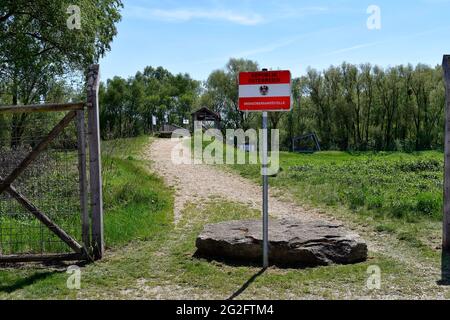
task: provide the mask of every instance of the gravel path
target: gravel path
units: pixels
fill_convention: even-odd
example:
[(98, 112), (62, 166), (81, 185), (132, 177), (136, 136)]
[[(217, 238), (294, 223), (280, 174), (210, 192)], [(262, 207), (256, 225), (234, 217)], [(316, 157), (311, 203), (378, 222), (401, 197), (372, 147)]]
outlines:
[[(252, 208), (261, 209), (262, 203), (262, 192), (261, 187), (256, 184), (233, 173), (225, 172), (211, 165), (201, 164), (191, 165), (181, 164), (183, 165), (175, 164), (171, 161), (171, 154), (173, 147), (179, 143), (170, 139), (159, 139), (154, 141), (148, 150), (146, 156), (154, 162), (152, 167), (158, 174), (164, 178), (167, 184), (175, 188), (175, 224), (179, 221), (181, 217), (183, 209), (188, 202), (200, 201), (212, 197), (220, 197), (230, 201), (242, 203), (248, 205)], [(320, 213), (314, 210), (307, 210), (294, 204), (290, 200), (274, 196), (278, 191), (272, 189), (269, 198), (269, 214), (273, 217), (281, 218), (286, 217), (293, 217), (303, 220), (310, 220), (325, 219)]]
[[(177, 165), (172, 163), (171, 158), (172, 149), (178, 142), (167, 139), (157, 139), (147, 148), (145, 157), (153, 162), (152, 169), (165, 179), (166, 183), (175, 189), (175, 222), (179, 221), (182, 215), (184, 207), (188, 204), (214, 197), (219, 197), (230, 201), (242, 203), (256, 209), (261, 210), (261, 187), (255, 183), (231, 172), (227, 172), (211, 165)], [(346, 221), (345, 226), (349, 229), (362, 235), (368, 246), (369, 252), (380, 253), (410, 267), (411, 277), (421, 280), (414, 292), (406, 293), (400, 292), (392, 293), (392, 298), (406, 297), (411, 298), (419, 298), (444, 299), (448, 293), (447, 287), (438, 286), (436, 281), (440, 279), (440, 265), (429, 259), (423, 257), (392, 235), (376, 232), (368, 226)], [(308, 209), (304, 208), (287, 195), (281, 196), (282, 192), (271, 187), (269, 203), (269, 212), (272, 217), (280, 218), (287, 217), (294, 217), (301, 220), (325, 220), (339, 222), (335, 218), (319, 209)], [(401, 288), (408, 290), (411, 284), (405, 283), (406, 288)]]

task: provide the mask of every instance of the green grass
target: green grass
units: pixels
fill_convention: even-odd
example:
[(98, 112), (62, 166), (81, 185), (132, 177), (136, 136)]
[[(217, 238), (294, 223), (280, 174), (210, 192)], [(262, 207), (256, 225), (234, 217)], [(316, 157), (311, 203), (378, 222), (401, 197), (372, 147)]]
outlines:
[[(76, 151), (62, 151), (49, 149), (30, 165), (14, 183), (15, 187), (22, 193), (42, 212), (77, 240), (81, 241), (81, 229), (78, 179), (79, 175), (77, 165), (78, 158)], [(38, 253), (42, 252), (57, 253), (70, 252), (71, 249), (41, 223), (13, 198), (4, 198), (0, 203), (0, 249), (3, 255), (25, 253)], [(6, 156), (11, 158), (12, 152), (8, 151)], [(20, 151), (15, 156), (20, 156)]]
[[(148, 138), (143, 138), (104, 143), (105, 227), (108, 247), (106, 258), (82, 268), (81, 290), (70, 290), (66, 288), (67, 275), (64, 267), (26, 266), (19, 268), (5, 268), (0, 271), (0, 299), (36, 299), (153, 298), (226, 299), (248, 285), (237, 297), (244, 299), (284, 299), (399, 298), (449, 297), (447, 288), (435, 285), (439, 276), (424, 267), (439, 269), (436, 252), (430, 249), (426, 236), (436, 236), (439, 217), (432, 205), (428, 205), (430, 194), (434, 195), (439, 188), (437, 175), (441, 154), (432, 152), (417, 154), (370, 154), (322, 153), (311, 155), (281, 154), (282, 172), (270, 181), (271, 185), (290, 192), (298, 202), (325, 207), (332, 214), (361, 225), (367, 225), (377, 233), (391, 233), (400, 240), (400, 248), (393, 244), (396, 253), (369, 252), (369, 259), (364, 263), (303, 269), (286, 269), (270, 268), (261, 275), (258, 267), (235, 265), (195, 258), (195, 239), (206, 223), (237, 219), (260, 218), (260, 212), (243, 205), (212, 198), (205, 204), (190, 203), (184, 210), (182, 218), (176, 227), (172, 224), (173, 192), (148, 170), (148, 164), (140, 155), (140, 150), (148, 143)], [(372, 265), (378, 265), (382, 272), (381, 290), (369, 290), (366, 286), (367, 268)], [(232, 166), (243, 176), (259, 181), (259, 166)], [(423, 199), (415, 197), (405, 213), (397, 214), (391, 208), (395, 200), (403, 206), (417, 190), (424, 194)], [(377, 191), (384, 201), (373, 207), (367, 199)], [(348, 196), (361, 189), (363, 196), (357, 201)], [(414, 260), (415, 253), (422, 255), (420, 259)], [(335, 194), (331, 202), (329, 194)], [(431, 250), (430, 258), (425, 254)]]
[[(104, 216), (105, 242), (109, 253), (131, 244), (138, 242), (158, 239), (172, 228), (173, 200), (172, 191), (163, 184), (162, 180), (149, 171), (149, 163), (141, 157), (140, 151), (150, 142), (148, 137), (141, 137), (133, 139), (124, 139), (103, 143), (103, 157), (104, 207), (105, 211)], [(0, 298), (74, 298), (76, 293), (67, 289), (66, 284), (67, 276), (64, 268), (27, 265), (0, 269)], [(95, 271), (98, 264), (94, 264), (82, 270), (93, 270), (93, 278), (96, 279), (100, 276)], [(98, 280), (99, 284), (107, 280), (106, 273), (103, 278)]]
[[(408, 242), (413, 246), (433, 249), (440, 244), (440, 238), (442, 214), (443, 164), (443, 153), (430, 151), (417, 153), (366, 153), (320, 152), (313, 154), (299, 154), (283, 152), (280, 155), (280, 164), (281, 170), (277, 176), (269, 179), (270, 185), (292, 194), (299, 203), (317, 207), (323, 207), (332, 214), (364, 224), (368, 223), (379, 232), (395, 233), (400, 240)], [(260, 165), (229, 165), (227, 167), (250, 179), (260, 183)]]
[[(343, 205), (353, 210), (367, 209), (374, 215), (392, 218), (400, 218), (414, 221), (423, 218), (427, 220), (440, 221), (442, 217), (443, 159), (443, 152), (432, 151), (411, 153), (387, 152), (361, 152), (353, 153), (332, 151), (309, 154), (300, 154), (287, 152), (280, 152), (280, 173), (275, 177), (270, 178), (271, 184), (277, 187), (287, 187), (305, 191), (304, 197), (316, 204), (337, 205)], [(228, 165), (233, 169), (238, 172), (244, 177), (261, 182), (260, 164), (248, 164), (251, 153), (233, 150), (235, 154), (235, 164), (238, 154), (245, 157), (245, 164)], [(202, 143), (203, 152), (212, 146), (223, 147), (223, 162), (227, 149), (232, 147), (214, 142)], [(191, 139), (191, 147), (194, 147), (194, 139)]]
[[(426, 152), (413, 154), (391, 153), (365, 153), (353, 154), (338, 152), (322, 152), (310, 155), (305, 155), (289, 153), (280, 153), (280, 165), (283, 171), (275, 178), (271, 178), (272, 184), (276, 186), (301, 186), (308, 191), (307, 197), (316, 202), (332, 205), (337, 204), (344, 205), (353, 210), (364, 208), (371, 210), (376, 214), (396, 218), (405, 218), (413, 220), (423, 218), (435, 220), (440, 220), (442, 216), (441, 206), (442, 202), (443, 158), (442, 153), (434, 152)], [(259, 166), (242, 166), (236, 165), (232, 167), (239, 171), (243, 176), (259, 180)]]
[(134, 139), (122, 139), (104, 143), (103, 161), (104, 205), (105, 215), (104, 222), (106, 246), (112, 247), (125, 244), (132, 240), (145, 240), (151, 238), (162, 230), (166, 229), (172, 223), (170, 214), (172, 206), (172, 193), (162, 182), (160, 178), (150, 173), (148, 161), (142, 159), (140, 152), (149, 142), (147, 136)]
[[(181, 286), (193, 286), (193, 292), (203, 297), (224, 299), (234, 294), (248, 281), (260, 271), (260, 267), (232, 266), (219, 262), (193, 258), (195, 251), (195, 240), (205, 223), (251, 218), (259, 219), (261, 213), (239, 204), (218, 200), (212, 200), (205, 206), (200, 208), (193, 204), (186, 208), (180, 225), (173, 238), (179, 240), (167, 246), (167, 254), (162, 255), (163, 259), (155, 260), (155, 269), (163, 268), (167, 271), (157, 281), (164, 279)], [(401, 274), (404, 267), (383, 256), (372, 256), (368, 262), (362, 264), (302, 269), (285, 269), (271, 268), (263, 274), (257, 277), (250, 285), (238, 298), (256, 299), (323, 298), (341, 298), (366, 295), (379, 294), (375, 292), (371, 292), (365, 288), (367, 266), (377, 264), (388, 274)]]
[[(67, 276), (63, 271), (35, 270), (20, 269), (13, 272), (1, 272), (0, 298), (80, 298), (84, 299), (101, 298), (125, 299), (130, 298), (153, 298), (226, 299), (238, 293), (237, 299), (323, 299), (401, 297), (419, 297), (424, 294), (431, 295), (429, 278), (425, 279), (412, 268), (381, 254), (370, 253), (368, 262), (352, 265), (342, 265), (303, 269), (285, 269), (271, 268), (259, 275), (260, 268), (251, 266), (229, 265), (218, 262), (195, 258), (195, 238), (206, 223), (236, 219), (253, 218), (259, 217), (259, 212), (242, 205), (215, 199), (201, 206), (192, 203), (185, 208), (183, 218), (177, 227), (169, 227), (151, 239), (143, 241), (135, 241), (125, 247), (110, 251), (105, 259), (82, 269), (81, 290), (67, 290), (66, 285)], [(367, 268), (371, 265), (378, 265), (382, 271), (383, 280), (381, 290), (370, 290), (365, 286), (368, 277)], [(240, 292), (247, 283), (248, 287)]]

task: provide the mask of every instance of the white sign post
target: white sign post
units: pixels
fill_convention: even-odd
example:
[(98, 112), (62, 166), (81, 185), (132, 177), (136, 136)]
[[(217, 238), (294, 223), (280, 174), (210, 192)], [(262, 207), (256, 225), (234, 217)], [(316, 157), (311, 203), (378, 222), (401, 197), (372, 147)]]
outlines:
[(291, 75), (290, 71), (267, 71), (267, 68), (260, 72), (242, 72), (239, 76), (239, 109), (242, 111), (262, 111), (262, 165), (263, 185), (262, 206), (263, 226), (262, 230), (263, 236), (263, 268), (269, 267), (269, 226), (268, 203), (268, 131), (268, 111), (276, 112), (281, 111), (290, 111), (292, 106), (291, 91)]

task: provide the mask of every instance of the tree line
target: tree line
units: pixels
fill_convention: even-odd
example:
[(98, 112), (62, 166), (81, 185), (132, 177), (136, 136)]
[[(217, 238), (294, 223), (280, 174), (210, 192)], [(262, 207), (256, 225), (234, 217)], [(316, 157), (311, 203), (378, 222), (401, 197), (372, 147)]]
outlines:
[[(103, 139), (111, 139), (123, 137), (130, 137), (157, 131), (163, 123), (168, 123), (183, 126), (183, 119), (189, 119), (191, 111), (195, 108), (200, 92), (200, 82), (192, 79), (188, 74), (182, 74), (174, 75), (162, 67), (146, 67), (143, 72), (139, 72), (134, 76), (127, 79), (116, 77), (101, 84), (99, 92), (100, 106), (101, 135)], [(156, 124), (153, 123), (153, 116), (156, 120)]]
[[(422, 64), (416, 66), (406, 65), (384, 68), (367, 64), (356, 65), (343, 62), (340, 66), (331, 66), (325, 70), (308, 69), (306, 75), (293, 80), (293, 109), (286, 113), (269, 113), (270, 127), (280, 130), (281, 146), (286, 150), (292, 149), (292, 138), (309, 133), (316, 133), (324, 150), (347, 150), (363, 151), (367, 150), (406, 151), (413, 151), (443, 148), (445, 89), (441, 66), (432, 67)], [(199, 98), (200, 103), (223, 115), (227, 127), (247, 129), (251, 127), (258, 128), (261, 122), (259, 113), (243, 113), (238, 110), (238, 89), (237, 76), (240, 71), (255, 71), (260, 69), (256, 62), (240, 59), (231, 59), (225, 69), (212, 72), (204, 85), (204, 90)]]
[(289, 116), (287, 120), (288, 135), (293, 135), (305, 131), (313, 131), (317, 132), (323, 146), (328, 149), (353, 150), (403, 150), (407, 151), (436, 149), (443, 148), (445, 90), (441, 66), (433, 68), (422, 64), (390, 67), (385, 69), (368, 64), (356, 65), (344, 63), (337, 67), (332, 66), (321, 72), (310, 68), (305, 76), (295, 80), (296, 95), (300, 102), (292, 113), (298, 116), (297, 127), (290, 126)]
[[(63, 102), (84, 100), (85, 90), (80, 87), (89, 64), (97, 63), (110, 49), (110, 45), (117, 33), (116, 24), (121, 18), (122, 1), (118, 0), (77, 0), (76, 4), (82, 13), (79, 22), (80, 29), (69, 28), (71, 16), (68, 9), (72, 3), (66, 0), (42, 0), (38, 1), (18, 0), (1, 0), (0, 5), (0, 105), (36, 104), (42, 102)], [(10, 115), (0, 114), (0, 147), (7, 145), (14, 148), (21, 144), (25, 136), (42, 135), (46, 133), (49, 125), (57, 119), (57, 115), (48, 113), (44, 116), (24, 113)]]
[[(441, 67), (403, 65), (384, 68), (367, 64), (356, 65), (344, 63), (324, 70), (309, 69), (305, 75), (293, 80), (294, 107), (291, 112), (269, 114), (270, 128), (280, 129), (281, 145), (286, 151), (291, 148), (293, 138), (312, 132), (316, 133), (323, 149), (348, 150), (401, 150), (405, 151), (441, 149), (443, 145), (445, 93)], [(5, 0), (0, 3), (0, 104), (27, 104), (43, 102), (61, 102), (84, 100), (85, 92), (82, 82), (89, 64), (96, 62), (110, 50), (110, 44), (117, 33), (116, 24), (121, 18), (122, 3), (118, 0), (81, 0), (77, 2), (83, 12), (80, 31), (67, 28), (67, 0), (44, 0), (36, 2), (21, 0)], [(147, 134), (155, 130), (163, 123), (182, 125), (184, 119), (189, 119), (192, 111), (205, 106), (220, 114), (223, 128), (260, 128), (261, 114), (240, 112), (238, 108), (238, 74), (242, 71), (256, 71), (261, 69), (257, 62), (245, 59), (230, 59), (224, 68), (213, 71), (205, 81), (201, 82), (191, 78), (189, 74), (173, 74), (162, 67), (148, 67), (129, 78), (114, 77), (102, 83), (99, 92), (101, 111), (101, 138), (109, 139)], [(26, 114), (0, 115), (0, 141), (9, 141), (11, 147), (18, 145), (25, 134), (32, 135), (37, 130), (46, 131), (47, 127), (33, 125), (42, 121), (38, 116)], [(153, 116), (157, 119), (156, 129), (153, 123)]]

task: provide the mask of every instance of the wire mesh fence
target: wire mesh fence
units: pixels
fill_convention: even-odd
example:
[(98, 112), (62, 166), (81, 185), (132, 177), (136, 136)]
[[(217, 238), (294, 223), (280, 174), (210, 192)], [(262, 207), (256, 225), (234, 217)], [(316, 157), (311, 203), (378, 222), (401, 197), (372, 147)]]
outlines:
[(21, 106), (0, 106), (0, 263), (57, 260), (81, 260), (102, 259), (104, 249), (102, 184), (100, 147), (98, 94), (99, 86), (99, 65), (90, 65), (86, 80), (87, 98), (85, 102), (29, 105)]
[[(16, 170), (23, 170), (10, 185), (35, 207), (37, 211), (41, 212), (80, 244), (82, 239), (78, 147), (76, 122), (72, 121), (32, 162), (27, 165), (23, 165), (23, 161), (41, 141), (45, 139), (49, 133), (68, 112), (44, 112), (42, 113), (9, 113), (0, 114), (1, 119), (0, 126), (0, 179), (4, 180)], [(13, 193), (5, 191), (0, 194), (0, 256), (33, 254), (38, 255), (53, 253), (69, 253), (73, 250), (49, 228), (36, 218), (29, 209), (24, 207)]]

